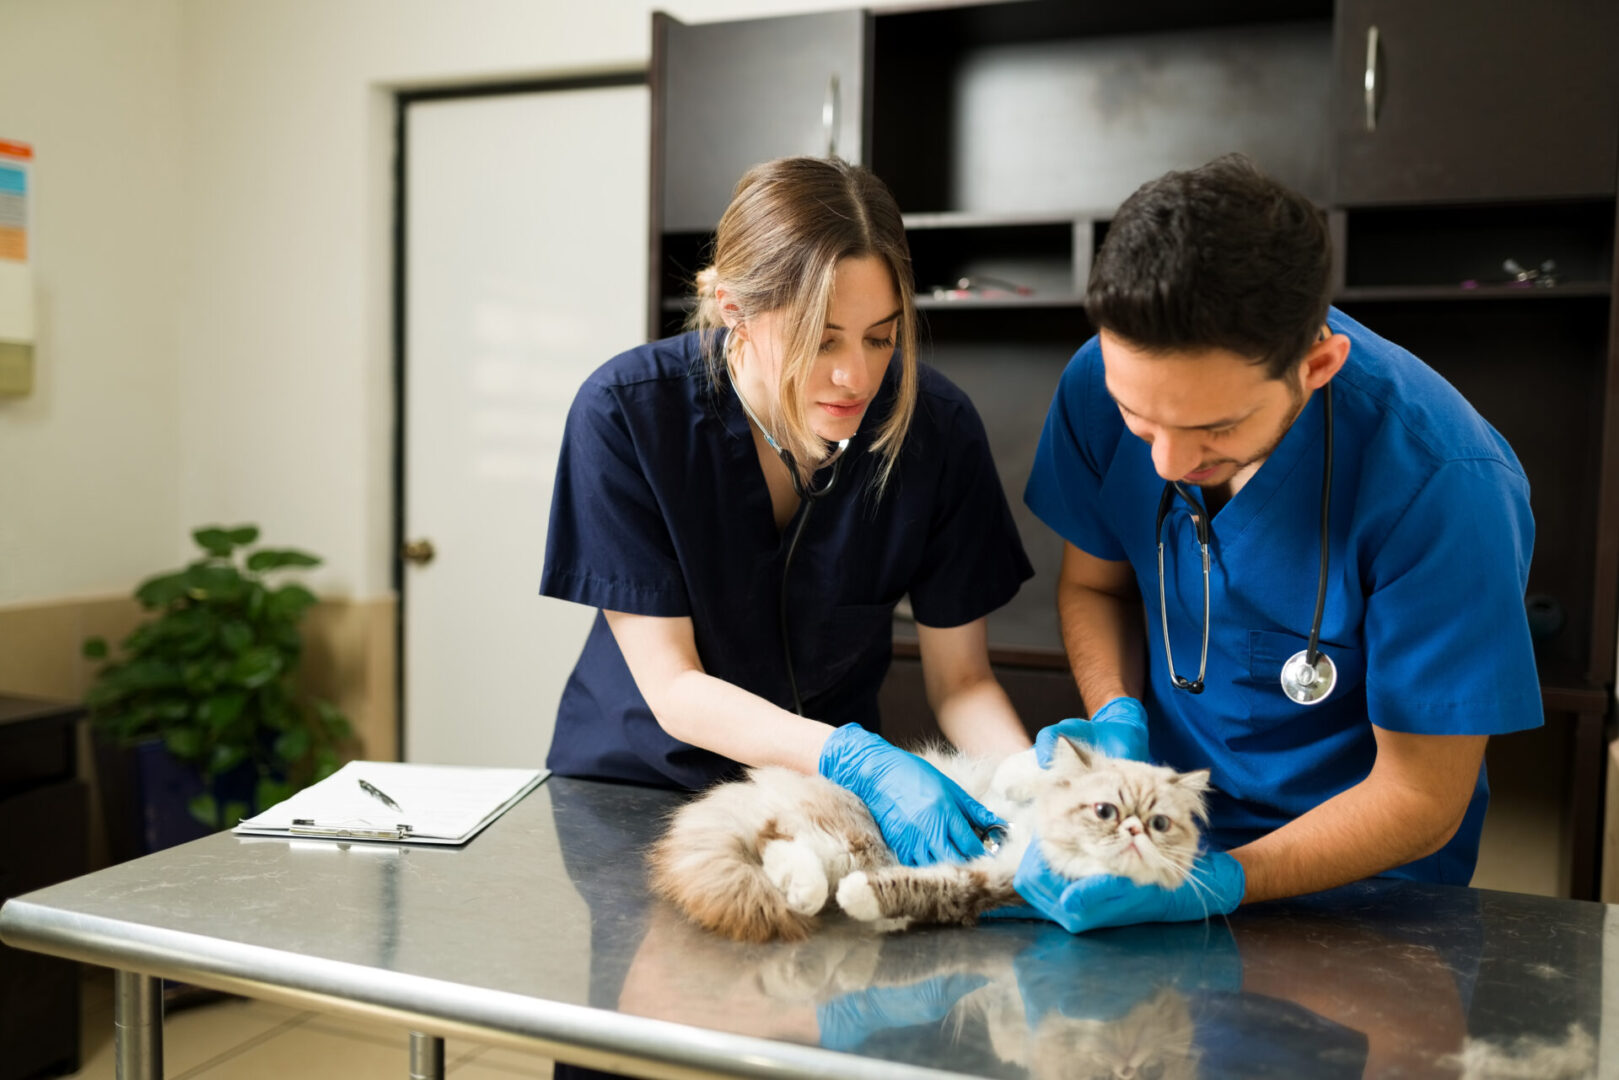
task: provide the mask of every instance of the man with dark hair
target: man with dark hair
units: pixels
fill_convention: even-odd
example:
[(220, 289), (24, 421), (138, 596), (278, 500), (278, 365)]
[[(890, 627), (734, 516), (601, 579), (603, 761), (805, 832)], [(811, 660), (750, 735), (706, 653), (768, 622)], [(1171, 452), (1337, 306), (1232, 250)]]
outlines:
[(1330, 243), (1321, 214), (1306, 200), (1235, 155), (1147, 183), (1125, 202), (1111, 226), (1089, 282), (1087, 312), (1099, 331), (1070, 361), (1051, 406), (1024, 499), (1067, 542), (1057, 591), (1065, 644), (1091, 719), (1066, 721), (1040, 734), (1044, 754), (1059, 734), (1087, 740), (1107, 752), (1212, 772), (1208, 850), (1181, 889), (1145, 888), (1111, 876), (1070, 883), (1054, 876), (1031, 844), (1017, 888), (1038, 910), (1072, 930), (1228, 912), (1238, 904), (1310, 892), (1374, 875), (1463, 884), (1471, 879), (1488, 791), (1482, 760), (1488, 735), (1537, 727), (1543, 716), (1524, 603), (1533, 536), (1527, 480), (1510, 446), (1449, 384), (1415, 357), (1329, 306)]

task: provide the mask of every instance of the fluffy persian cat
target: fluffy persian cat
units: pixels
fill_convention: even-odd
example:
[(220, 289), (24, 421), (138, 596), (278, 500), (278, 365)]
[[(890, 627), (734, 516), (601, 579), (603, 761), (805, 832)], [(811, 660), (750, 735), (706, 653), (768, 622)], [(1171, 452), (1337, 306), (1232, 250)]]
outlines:
[(1209, 771), (1178, 773), (1165, 767), (1107, 757), (1086, 746), (1060, 738), (1048, 769), (1038, 767), (1033, 749), (1002, 759), (982, 759), (933, 748), (922, 755), (1009, 825), (996, 850), (966, 863), (907, 868), (894, 857), (861, 799), (828, 780), (777, 767), (753, 768), (745, 779), (716, 786), (677, 811), (650, 854), (652, 888), (702, 926), (739, 941), (803, 940), (816, 926), (818, 915), (833, 901), (850, 916), (886, 932), (918, 923), (971, 924), (985, 911), (1021, 902), (1012, 879), (1034, 833), (1052, 870), (1070, 879), (1103, 872), (1121, 875), (1140, 883), (1173, 887), (1183, 881), (1197, 854)]

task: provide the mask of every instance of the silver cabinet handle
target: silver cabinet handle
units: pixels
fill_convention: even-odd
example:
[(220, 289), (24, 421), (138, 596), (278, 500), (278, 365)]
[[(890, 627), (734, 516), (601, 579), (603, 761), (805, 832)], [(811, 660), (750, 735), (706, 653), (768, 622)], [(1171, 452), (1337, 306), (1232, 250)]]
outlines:
[(827, 148), (826, 155), (830, 157), (837, 155), (837, 138), (839, 123), (840, 92), (838, 76), (834, 73), (829, 78), (822, 113), (822, 121)]
[(1377, 76), (1376, 72), (1379, 47), (1379, 31), (1376, 25), (1368, 27), (1367, 38), (1367, 46), (1364, 81), (1365, 127), (1368, 132), (1376, 131), (1378, 97), (1377, 96)]

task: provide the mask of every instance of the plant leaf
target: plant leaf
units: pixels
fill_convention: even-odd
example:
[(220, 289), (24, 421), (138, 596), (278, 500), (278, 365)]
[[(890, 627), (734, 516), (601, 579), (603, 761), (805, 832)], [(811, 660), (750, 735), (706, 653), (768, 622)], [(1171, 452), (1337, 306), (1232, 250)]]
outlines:
[(202, 753), (202, 735), (194, 729), (183, 727), (171, 727), (164, 732), (164, 743), (169, 752), (184, 762), (195, 763)]
[(294, 727), (280, 735), (275, 742), (275, 754), (290, 764), (299, 762), (308, 754), (311, 744), (311, 734), (307, 727)]
[(220, 828), (230, 827), (247, 816), (249, 808), (246, 804), (238, 800), (228, 801), (224, 806), (219, 824)]
[(262, 549), (251, 554), (247, 560), (247, 569), (257, 572), (264, 572), (289, 567), (305, 568), (318, 566), (323, 562), (320, 558), (301, 551), (290, 549)]
[(219, 810), (214, 796), (208, 793), (204, 793), (194, 797), (188, 801), (187, 807), (191, 816), (203, 824), (212, 828), (219, 828)]
[[(197, 709), (197, 719), (205, 726), (217, 733), (227, 726), (240, 715), (249, 695), (240, 691), (229, 691), (208, 697)], [(220, 771), (230, 766), (215, 766)]]
[(165, 607), (185, 596), (188, 588), (188, 570), (156, 576), (143, 581), (136, 589), (135, 598), (147, 609), (157, 609)]
[(229, 557), (237, 544), (230, 532), (218, 526), (210, 526), (194, 530), (192, 536), (196, 543), (207, 551), (212, 557)]
[(255, 796), (255, 802), (258, 809), (262, 811), (283, 801), (291, 796), (295, 792), (292, 783), (265, 778), (261, 778), (256, 785)]
[(228, 604), (241, 598), (244, 591), (244, 581), (239, 570), (233, 564), (215, 565), (203, 564), (190, 567), (184, 573), (188, 594), (194, 601), (222, 603)]
[(192, 701), (188, 698), (176, 698), (160, 701), (154, 705), (154, 714), (158, 719), (168, 721), (183, 721), (191, 715), (192, 709)]
[(251, 626), (239, 620), (231, 620), (223, 624), (219, 632), (219, 641), (226, 651), (233, 653), (240, 653), (252, 644), (254, 636)]
[(256, 541), (261, 533), (256, 525), (248, 524), (237, 526), (227, 531), (227, 535), (236, 545), (247, 545)]
[(241, 653), (230, 668), (229, 680), (245, 688), (252, 689), (265, 685), (281, 673), (283, 666), (282, 656), (275, 649), (263, 646), (256, 646)]
[(244, 761), (247, 757), (248, 751), (246, 747), (238, 744), (220, 743), (214, 747), (208, 771), (213, 775), (220, 775), (229, 772)]
[(300, 584), (292, 583), (280, 587), (271, 592), (268, 601), (268, 612), (273, 619), (296, 622), (307, 608), (317, 603), (318, 599), (312, 592)]
[(97, 660), (107, 659), (108, 653), (108, 645), (102, 637), (97, 636), (86, 639), (82, 645), (82, 654), (86, 659)]
[(136, 658), (120, 670), (117, 677), (133, 690), (159, 690), (180, 686), (183, 682), (183, 674), (178, 666), (160, 658)]

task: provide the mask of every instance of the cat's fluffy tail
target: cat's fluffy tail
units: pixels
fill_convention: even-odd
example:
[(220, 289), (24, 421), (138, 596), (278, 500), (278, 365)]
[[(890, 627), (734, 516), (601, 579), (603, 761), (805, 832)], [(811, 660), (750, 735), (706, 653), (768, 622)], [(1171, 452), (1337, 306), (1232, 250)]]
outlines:
[[(816, 915), (793, 909), (787, 896), (770, 879), (765, 870), (763, 851), (774, 840), (783, 839), (773, 820), (757, 830), (719, 829), (692, 812), (701, 808), (696, 803), (679, 813), (649, 855), (652, 891), (677, 905), (688, 917), (705, 928), (741, 942), (762, 943), (774, 940), (801, 941), (817, 926)], [(825, 895), (824, 875), (821, 893)]]

